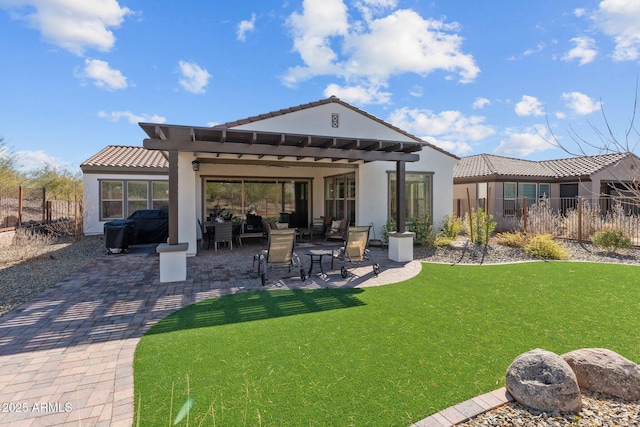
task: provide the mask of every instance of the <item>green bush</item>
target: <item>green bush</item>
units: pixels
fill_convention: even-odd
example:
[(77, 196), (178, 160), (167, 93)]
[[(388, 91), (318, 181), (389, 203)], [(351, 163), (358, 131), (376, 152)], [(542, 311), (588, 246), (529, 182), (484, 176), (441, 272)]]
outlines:
[(430, 216), (427, 214), (421, 217), (412, 218), (411, 223), (407, 228), (409, 232), (415, 232), (414, 245), (423, 246), (429, 247), (434, 245), (435, 237), (433, 231), (433, 227)]
[(472, 226), (473, 243), (480, 245), (486, 245), (498, 222), (493, 221), (493, 217), (491, 214), (487, 214), (481, 207), (472, 213), (472, 219), (473, 228)]
[[(414, 245), (423, 246), (434, 246), (435, 237), (433, 231), (433, 226), (429, 215), (427, 214), (421, 217), (411, 218), (406, 228), (407, 231), (415, 233)], [(397, 226), (395, 218), (389, 218), (382, 228), (382, 240), (384, 244), (388, 244), (389, 240), (388, 239), (389, 234), (397, 231)]]
[(463, 231), (464, 225), (462, 219), (452, 213), (452, 214), (447, 215), (444, 219), (440, 233), (443, 237), (447, 237), (453, 240)]
[(615, 253), (619, 249), (625, 249), (631, 247), (632, 243), (630, 238), (626, 236), (622, 230), (618, 228), (610, 228), (595, 233), (592, 238), (592, 243), (597, 247), (606, 250), (611, 253)]
[(532, 237), (525, 247), (526, 251), (536, 258), (562, 260), (569, 259), (569, 255), (565, 248), (564, 248), (556, 242), (551, 234), (543, 234)]

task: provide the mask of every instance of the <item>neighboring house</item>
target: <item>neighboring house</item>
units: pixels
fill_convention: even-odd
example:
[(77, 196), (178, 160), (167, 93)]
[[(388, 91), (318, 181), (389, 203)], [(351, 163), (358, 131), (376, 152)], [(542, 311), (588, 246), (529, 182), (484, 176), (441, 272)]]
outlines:
[(584, 156), (553, 160), (531, 161), (486, 154), (475, 155), (462, 158), (454, 169), (454, 212), (459, 215), (467, 213), (470, 199), (472, 209), (482, 207), (491, 214), (498, 223), (499, 228), (507, 228), (520, 213), (525, 197), (529, 206), (542, 197), (550, 198), (552, 209), (563, 210), (575, 207), (578, 196), (607, 208), (610, 204), (611, 196), (630, 196), (627, 188), (638, 181), (638, 168), (640, 164), (640, 158), (631, 153), (611, 153), (602, 155)]
[[(378, 238), (387, 219), (396, 216), (396, 178), (405, 176), (404, 199), (406, 218), (427, 214), (437, 221), (450, 213), (453, 190), (453, 168), (459, 158), (341, 100), (331, 98), (211, 127), (198, 127), (143, 123), (139, 124), (148, 136), (141, 147), (109, 146), (82, 164), (85, 198), (85, 234), (101, 234), (106, 221), (126, 217), (137, 209), (169, 206), (169, 215), (177, 222), (178, 240), (189, 244), (187, 255), (195, 255), (200, 232), (197, 221), (218, 213), (245, 218), (249, 214), (282, 219), (297, 227), (306, 227), (319, 216), (330, 216), (336, 219), (346, 218), (353, 225), (373, 224)], [(174, 187), (176, 196), (173, 203), (168, 197)]]

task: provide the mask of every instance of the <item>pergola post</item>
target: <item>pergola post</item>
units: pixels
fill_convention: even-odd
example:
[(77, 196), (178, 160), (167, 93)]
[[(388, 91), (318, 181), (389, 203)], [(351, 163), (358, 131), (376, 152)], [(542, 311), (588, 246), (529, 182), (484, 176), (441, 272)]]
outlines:
[(157, 246), (156, 251), (159, 255), (160, 271), (160, 283), (182, 281), (186, 280), (187, 273), (186, 264), (186, 255), (188, 248), (188, 243), (178, 243), (178, 219), (179, 214), (178, 203), (178, 150), (170, 150), (168, 155), (169, 165), (169, 207), (168, 212), (169, 220), (169, 234), (168, 243), (162, 243)]
[(396, 161), (396, 214), (397, 232), (389, 234), (389, 259), (400, 262), (407, 262), (413, 260), (413, 239), (416, 233), (407, 232), (405, 227), (406, 219), (406, 182), (405, 161)]
[(179, 183), (178, 174), (178, 151), (174, 150), (169, 151), (169, 201), (168, 214), (169, 220), (168, 224), (169, 238), (169, 244), (174, 245), (178, 243), (178, 223), (179, 213), (178, 190)]

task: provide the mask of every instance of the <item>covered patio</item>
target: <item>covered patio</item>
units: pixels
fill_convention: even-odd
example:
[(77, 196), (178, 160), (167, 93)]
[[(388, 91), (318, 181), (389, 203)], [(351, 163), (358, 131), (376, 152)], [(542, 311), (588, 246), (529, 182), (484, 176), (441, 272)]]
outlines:
[[(405, 232), (405, 164), (419, 160), (418, 153), (425, 144), (417, 141), (383, 140), (262, 131), (140, 123), (148, 137), (142, 142), (146, 150), (160, 150), (169, 162), (169, 242), (158, 249), (161, 256), (161, 271), (164, 253), (173, 271), (184, 264), (183, 257), (197, 254), (199, 234), (198, 220), (203, 222), (211, 210), (207, 203), (207, 183), (228, 181), (237, 183), (254, 182), (308, 183), (307, 187), (301, 185), (304, 191), (296, 189), (293, 203), (303, 215), (296, 219), (298, 226), (310, 224), (316, 218), (325, 215), (328, 206), (326, 202), (326, 178), (351, 173), (355, 177), (353, 211), (349, 221), (353, 225), (368, 225), (378, 221), (378, 228), (384, 223), (374, 219), (368, 206), (373, 202), (379, 210), (387, 210), (387, 191), (368, 195), (360, 184), (367, 180), (367, 167), (377, 162), (393, 164), (396, 176), (395, 201), (398, 230), (389, 238), (389, 257), (397, 262), (412, 259), (412, 234)], [(244, 218), (250, 205), (244, 202), (244, 193), (241, 198), (242, 212), (237, 212)], [(176, 280), (184, 280), (185, 270)], [(340, 215), (347, 217), (344, 205)], [(283, 184), (282, 210), (285, 209)]]

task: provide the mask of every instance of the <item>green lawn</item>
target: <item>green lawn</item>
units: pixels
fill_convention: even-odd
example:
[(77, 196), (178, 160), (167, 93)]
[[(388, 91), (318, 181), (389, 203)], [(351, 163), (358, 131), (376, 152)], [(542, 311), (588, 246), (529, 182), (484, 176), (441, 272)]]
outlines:
[(203, 302), (178, 311), (152, 328), (139, 342), (134, 361), (136, 410), (141, 425), (169, 425), (188, 396), (195, 400), (188, 422), (194, 426), (406, 426), (447, 407), (504, 385), (505, 370), (517, 355), (534, 348), (543, 348), (559, 354), (583, 347), (607, 347), (634, 361), (640, 361), (640, 268), (632, 266), (579, 263), (529, 263), (491, 266), (457, 266), (424, 264), (421, 274), (409, 281), (377, 288), (300, 291), (267, 291), (244, 293)]

